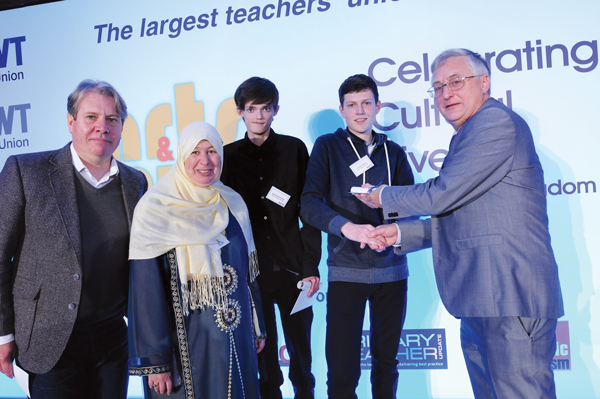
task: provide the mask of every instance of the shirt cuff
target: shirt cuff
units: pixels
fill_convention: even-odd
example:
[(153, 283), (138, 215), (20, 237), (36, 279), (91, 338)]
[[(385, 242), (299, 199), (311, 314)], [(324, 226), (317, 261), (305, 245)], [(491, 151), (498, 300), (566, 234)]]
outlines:
[(385, 189), (386, 188), (390, 186), (384, 186), (379, 192), (379, 203), (381, 204), (381, 208), (383, 208), (382, 199), (382, 194)]
[(9, 335), (1, 336), (0, 337), (0, 345), (1, 345), (14, 341), (14, 334), (7, 334)]
[(393, 247), (401, 247), (401, 230), (398, 224), (399, 223), (394, 223), (395, 227), (396, 225), (397, 233), (397, 238), (395, 244), (393, 244)]

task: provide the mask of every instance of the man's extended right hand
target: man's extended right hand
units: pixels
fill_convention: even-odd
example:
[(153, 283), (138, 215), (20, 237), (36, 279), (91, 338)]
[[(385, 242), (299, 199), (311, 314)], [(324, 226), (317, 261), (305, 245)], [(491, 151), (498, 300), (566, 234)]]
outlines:
[(361, 249), (365, 248), (367, 244), (370, 248), (379, 252), (386, 248), (386, 242), (381, 238), (377, 236), (369, 237), (367, 234), (375, 229), (373, 226), (365, 224), (360, 225), (349, 222), (342, 226), (341, 233), (348, 239), (361, 243)]
[(395, 224), (384, 224), (386, 225), (381, 225), (377, 227), (373, 230), (366, 234), (368, 238), (379, 239), (380, 241), (384, 241), (386, 246), (395, 245), (398, 235), (398, 230)]
[(0, 345), (0, 371), (8, 377), (13, 378), (14, 374), (13, 365), (13, 361), (16, 355), (17, 348), (14, 340), (5, 344)]

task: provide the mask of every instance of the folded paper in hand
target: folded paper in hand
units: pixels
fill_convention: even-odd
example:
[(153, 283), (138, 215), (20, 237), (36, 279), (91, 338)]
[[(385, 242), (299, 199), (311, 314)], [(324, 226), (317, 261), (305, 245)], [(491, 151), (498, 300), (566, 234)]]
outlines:
[[(317, 296), (315, 292), (312, 297), (308, 298), (307, 294), (312, 284), (308, 281), (298, 281), (298, 289), (302, 290), (299, 295), (297, 300), (290, 314), (293, 314), (306, 308), (312, 306)], [(319, 283), (319, 291), (322, 287), (322, 283)]]

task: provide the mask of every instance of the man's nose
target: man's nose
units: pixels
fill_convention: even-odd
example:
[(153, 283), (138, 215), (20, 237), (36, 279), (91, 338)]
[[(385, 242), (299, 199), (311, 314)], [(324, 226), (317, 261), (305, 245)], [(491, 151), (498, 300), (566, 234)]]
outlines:
[(96, 131), (103, 133), (108, 133), (109, 130), (108, 125), (108, 124), (105, 118), (98, 118), (97, 122), (96, 123)]
[(453, 91), (449, 88), (450, 87), (446, 84), (442, 86), (442, 95), (444, 99), (447, 99), (453, 96)]

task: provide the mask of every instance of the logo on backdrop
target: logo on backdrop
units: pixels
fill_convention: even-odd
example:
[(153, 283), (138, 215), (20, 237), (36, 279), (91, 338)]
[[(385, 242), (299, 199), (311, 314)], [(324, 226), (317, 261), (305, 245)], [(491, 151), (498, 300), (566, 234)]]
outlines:
[[(27, 133), (28, 129), (27, 124), (27, 110), (31, 109), (31, 105), (27, 103), (25, 104), (20, 104), (4, 106), (0, 106), (0, 150), (27, 147), (29, 146), (29, 140), (21, 135), (17, 136), (17, 133)], [(15, 124), (15, 118), (17, 122)]]
[(545, 185), (546, 193), (552, 196), (556, 196), (577, 194), (581, 194), (596, 193), (596, 183), (593, 181), (585, 181), (569, 182), (558, 179), (557, 182), (552, 183), (548, 185)]
[[(445, 329), (417, 329), (409, 330), (407, 329), (402, 331), (400, 344), (397, 355), (398, 365), (398, 369), (407, 369), (411, 370), (426, 369), (448, 369)], [(361, 363), (361, 369), (371, 369), (370, 334), (368, 330), (364, 330), (362, 338)]]
[(570, 343), (569, 328), (568, 321), (557, 321), (556, 338), (556, 350), (555, 355), (552, 361), (551, 366), (553, 370), (571, 370), (571, 360)]
[[(482, 53), (488, 64), (493, 74), (494, 68), (503, 73), (509, 73), (533, 70), (548, 69), (555, 67), (565, 67), (572, 66), (575, 71), (585, 73), (594, 71), (598, 65), (598, 45), (597, 40), (585, 41), (580, 41), (572, 45), (570, 49), (564, 44), (545, 45), (538, 38), (533, 45), (531, 40), (525, 40), (523, 48), (505, 49), (498, 52), (493, 51)], [(422, 79), (425, 83), (430, 81), (430, 57), (429, 53), (422, 53), (422, 62), (412, 60), (403, 62), (396, 68), (396, 61), (386, 57), (375, 59), (368, 68), (368, 74), (380, 87), (390, 85), (396, 82), (401, 82), (407, 84), (415, 83)]]
[(24, 72), (14, 68), (23, 66), (23, 58), (22, 45), (26, 40), (25, 36), (6, 38), (2, 39), (2, 44), (0, 48), (0, 82), (5, 83), (24, 79)]

